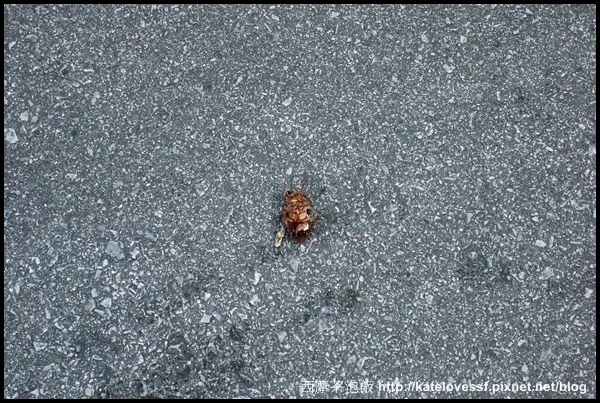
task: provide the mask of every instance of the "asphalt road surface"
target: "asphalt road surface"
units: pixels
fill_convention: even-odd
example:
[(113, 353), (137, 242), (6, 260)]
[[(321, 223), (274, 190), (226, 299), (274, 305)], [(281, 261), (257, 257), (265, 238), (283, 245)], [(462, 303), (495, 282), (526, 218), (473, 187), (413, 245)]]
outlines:
[[(372, 6), (245, 5), (241, 6), (78, 6), (4, 5), (4, 397), (84, 398), (189, 397), (596, 397), (596, 7), (592, 5)], [(314, 231), (302, 246), (285, 239), (279, 249), (273, 248), (286, 189), (304, 184), (318, 218)]]

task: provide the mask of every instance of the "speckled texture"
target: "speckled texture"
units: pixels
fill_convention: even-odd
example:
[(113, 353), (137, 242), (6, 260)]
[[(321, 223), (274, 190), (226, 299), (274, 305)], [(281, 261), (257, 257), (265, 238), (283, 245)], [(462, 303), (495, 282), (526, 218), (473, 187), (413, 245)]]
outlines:
[[(455, 391), (447, 385), (530, 385), (562, 382), (569, 391), (499, 391), (499, 397), (596, 397), (596, 7), (588, 5), (540, 6), (51, 6), (19, 5), (4, 7), (4, 397), (455, 397), (490, 397), (491, 390)], [(305, 180), (319, 223), (306, 244), (273, 247), (283, 197), (292, 180), (295, 187)], [(410, 382), (439, 382), (442, 392)], [(397, 393), (388, 383), (397, 381), (404, 389)]]

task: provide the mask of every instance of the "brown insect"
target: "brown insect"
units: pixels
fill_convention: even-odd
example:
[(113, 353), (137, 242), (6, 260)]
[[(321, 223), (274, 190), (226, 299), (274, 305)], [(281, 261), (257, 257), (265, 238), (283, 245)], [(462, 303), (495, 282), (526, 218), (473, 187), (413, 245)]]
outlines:
[(310, 207), (312, 203), (311, 199), (304, 193), (304, 185), (298, 190), (287, 190), (284, 200), (283, 212), (281, 220), (293, 243), (299, 244), (305, 242), (312, 231), (315, 225), (317, 219), (317, 215), (311, 215)]

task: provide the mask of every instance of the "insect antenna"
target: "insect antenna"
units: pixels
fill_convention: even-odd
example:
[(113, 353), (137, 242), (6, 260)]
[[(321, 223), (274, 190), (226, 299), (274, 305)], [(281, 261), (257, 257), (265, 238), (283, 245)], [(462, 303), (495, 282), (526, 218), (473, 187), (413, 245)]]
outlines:
[(306, 171), (307, 170), (305, 170), (302, 175), (302, 182), (301, 189), (299, 190), (303, 191), (309, 187), (308, 182), (308, 175)]

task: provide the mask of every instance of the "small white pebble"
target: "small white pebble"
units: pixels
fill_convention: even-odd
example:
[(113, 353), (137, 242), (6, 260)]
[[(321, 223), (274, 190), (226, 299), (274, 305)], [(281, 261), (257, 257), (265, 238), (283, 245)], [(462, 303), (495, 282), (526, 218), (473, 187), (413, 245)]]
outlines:
[(83, 309), (84, 313), (91, 313), (95, 308), (96, 307), (95, 302), (93, 299), (88, 299), (85, 303)]
[(47, 347), (47, 343), (41, 342), (35, 342), (33, 343), (35, 351), (39, 351), (43, 350)]
[(372, 214), (373, 213), (377, 210), (377, 209), (371, 205), (371, 204), (370, 200), (369, 202), (367, 202), (369, 208)]
[(13, 144), (17, 142), (18, 140), (18, 138), (14, 129), (10, 128), (6, 129), (4, 129), (4, 137), (7, 142), (11, 144)]
[(456, 67), (451, 65), (445, 64), (444, 63), (443, 68), (447, 73), (452, 73), (455, 69)]
[(249, 302), (250, 302), (251, 305), (256, 305), (259, 301), (260, 303), (260, 299), (259, 298), (256, 294), (252, 296)]
[(112, 304), (112, 299), (110, 298), (105, 298), (101, 303), (101, 305), (108, 309), (111, 308)]
[(259, 283), (261, 276), (262, 275), (258, 272), (255, 272), (254, 275), (254, 285), (257, 285)]

